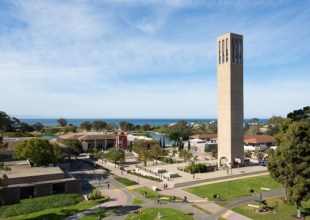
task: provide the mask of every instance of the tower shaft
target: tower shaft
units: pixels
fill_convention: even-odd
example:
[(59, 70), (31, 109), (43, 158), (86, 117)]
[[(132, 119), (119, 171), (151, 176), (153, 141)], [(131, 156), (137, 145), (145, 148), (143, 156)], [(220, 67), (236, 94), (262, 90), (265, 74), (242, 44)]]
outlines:
[(218, 88), (218, 162), (219, 166), (227, 165), (230, 166), (235, 166), (239, 163), (242, 164), (244, 160), (244, 151), (243, 140), (244, 136), (243, 123), (243, 36), (238, 34), (228, 33), (217, 38), (217, 66)]

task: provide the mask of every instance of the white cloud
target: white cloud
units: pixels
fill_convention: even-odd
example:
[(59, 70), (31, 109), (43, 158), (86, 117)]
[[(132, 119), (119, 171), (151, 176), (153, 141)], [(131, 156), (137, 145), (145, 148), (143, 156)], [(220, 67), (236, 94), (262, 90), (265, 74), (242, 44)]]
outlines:
[[(301, 9), (297, 4), (290, 8), (282, 6), (290, 2), (272, 1), (202, 1), (171, 1), (14, 1), (15, 5), (10, 14), (20, 25), (12, 26), (8, 23), (2, 22), (10, 31), (0, 33), (0, 93), (7, 94), (2, 101), (4, 110), (11, 114), (82, 117), (216, 117), (216, 77), (215, 40), (218, 35), (231, 31), (244, 34), (245, 42), (245, 92), (245, 113), (249, 116), (271, 116), (270, 112), (283, 114), (291, 107), (304, 105), (304, 99), (310, 92), (305, 86), (309, 79), (306, 74), (309, 68), (302, 65), (302, 61), (309, 53), (309, 45), (305, 42), (309, 32), (309, 10), (304, 4)], [(290, 105), (286, 105), (282, 95), (297, 97)], [(296, 75), (303, 77), (300, 81), (293, 80)], [(288, 93), (285, 89), (288, 85), (294, 88)], [(268, 103), (268, 108), (259, 108)], [(300, 92), (298, 88), (304, 88), (304, 93)], [(276, 105), (272, 99), (278, 99)], [(262, 97), (267, 97), (264, 104)], [(254, 104), (259, 100), (259, 107)]]

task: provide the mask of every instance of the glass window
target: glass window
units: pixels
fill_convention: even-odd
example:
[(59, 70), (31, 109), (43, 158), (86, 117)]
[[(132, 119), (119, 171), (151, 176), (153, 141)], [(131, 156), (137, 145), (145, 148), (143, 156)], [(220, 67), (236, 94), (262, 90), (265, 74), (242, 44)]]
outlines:
[(228, 61), (228, 38), (226, 38), (226, 64)]
[(219, 53), (219, 64), (221, 64), (221, 42), (219, 41), (218, 49)]
[(232, 60), (232, 62), (235, 62), (235, 40), (233, 37), (231, 41), (232, 43), (232, 48), (231, 46), (232, 50), (231, 54)]
[(223, 64), (225, 60), (224, 57), (225, 59), (224, 46), (224, 40), (222, 40), (222, 62)]

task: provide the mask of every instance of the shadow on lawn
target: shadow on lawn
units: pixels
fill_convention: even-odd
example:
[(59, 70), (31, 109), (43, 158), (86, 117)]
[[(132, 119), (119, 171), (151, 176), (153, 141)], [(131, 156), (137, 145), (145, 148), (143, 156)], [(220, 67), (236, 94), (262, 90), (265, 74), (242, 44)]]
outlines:
[(303, 216), (305, 217), (310, 216), (310, 208), (305, 208), (303, 212), (302, 213)]
[(141, 207), (142, 206), (124, 206), (113, 213), (117, 216), (121, 216), (129, 214), (134, 211), (138, 211)]
[(67, 217), (75, 214), (79, 212), (77, 209), (72, 209), (74, 210), (63, 210), (62, 209), (61, 214), (53, 213), (43, 214), (39, 216), (35, 217), (26, 218), (24, 219), (39, 220), (62, 220)]

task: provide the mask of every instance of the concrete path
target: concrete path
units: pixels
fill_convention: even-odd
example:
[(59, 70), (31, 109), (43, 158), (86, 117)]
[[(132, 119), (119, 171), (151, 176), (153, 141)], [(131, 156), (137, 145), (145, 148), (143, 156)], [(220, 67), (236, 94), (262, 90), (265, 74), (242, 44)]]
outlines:
[[(215, 220), (221, 217), (230, 220), (248, 220), (250, 219), (230, 210), (233, 207), (223, 207), (182, 190), (181, 188), (169, 188), (164, 191), (163, 186), (164, 182), (157, 182), (133, 175), (114, 167), (113, 165), (98, 163), (98, 165), (108, 168), (114, 175), (126, 178), (137, 182), (140, 184), (131, 187), (128, 189), (116, 181), (110, 176), (108, 180), (110, 183), (110, 189), (102, 189), (102, 194), (110, 196), (111, 200), (102, 204), (101, 207), (109, 207), (118, 205), (122, 205), (123, 207), (105, 219), (124, 219), (127, 214), (137, 211), (141, 208), (160, 207), (169, 207), (179, 209), (192, 214), (195, 219), (201, 220), (206, 219)], [(174, 195), (183, 199), (185, 195), (189, 203), (178, 203), (162, 202), (160, 205), (149, 199), (148, 203), (139, 205), (131, 205), (132, 198), (135, 197), (144, 197), (131, 190), (140, 187), (146, 187), (151, 188), (155, 186), (160, 189), (159, 193), (165, 195)], [(77, 219), (89, 213), (99, 209), (100, 205), (86, 211), (79, 213), (75, 216), (71, 216), (65, 219)], [(232, 203), (236, 206), (246, 203), (253, 200), (251, 197), (249, 201), (240, 197), (236, 202)], [(192, 205), (198, 206), (202, 210), (192, 207)], [(201, 211), (205, 210), (205, 212)]]

